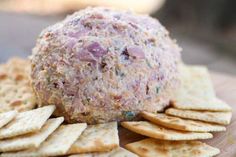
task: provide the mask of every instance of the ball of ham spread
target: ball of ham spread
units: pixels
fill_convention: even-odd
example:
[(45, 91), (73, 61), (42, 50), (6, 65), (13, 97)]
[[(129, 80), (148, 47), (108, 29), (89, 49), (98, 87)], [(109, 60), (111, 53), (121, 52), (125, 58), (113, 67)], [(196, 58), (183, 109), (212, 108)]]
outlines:
[(146, 15), (140, 15), (124, 11), (115, 11), (111, 9), (103, 8), (87, 8), (69, 16), (64, 20), (43, 30), (39, 36), (31, 57), (32, 69), (32, 84), (40, 105), (56, 104), (56, 116), (64, 116), (68, 123), (79, 122), (86, 122), (90, 124), (102, 123), (112, 121), (134, 120), (141, 111), (157, 112), (160, 111), (169, 104), (171, 94), (178, 85), (178, 65), (180, 62), (180, 49), (173, 40), (169, 37), (168, 32), (157, 20)]

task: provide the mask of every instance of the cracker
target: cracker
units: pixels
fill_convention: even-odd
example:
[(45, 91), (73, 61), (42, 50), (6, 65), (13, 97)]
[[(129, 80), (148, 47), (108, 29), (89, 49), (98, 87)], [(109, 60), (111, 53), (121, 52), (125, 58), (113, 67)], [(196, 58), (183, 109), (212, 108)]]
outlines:
[(125, 147), (129, 150), (135, 153), (140, 156), (145, 157), (207, 157), (214, 156), (220, 153), (220, 150), (199, 141), (165, 141), (148, 138), (140, 141), (128, 144)]
[(55, 131), (64, 120), (64, 118), (62, 117), (57, 118), (49, 119), (41, 129), (40, 131), (34, 133), (30, 133), (25, 135), (19, 136), (15, 138), (5, 140), (1, 140), (0, 143), (0, 151), (3, 152), (12, 151), (16, 151), (33, 148), (37, 148), (43, 141), (45, 141), (48, 136)]
[(68, 154), (82, 153), (93, 152), (98, 152), (109, 151), (119, 146), (119, 140), (117, 126), (117, 122), (111, 122), (109, 123), (93, 125), (88, 126), (88, 127), (82, 134), (79, 138), (72, 146), (68, 152)]
[(7, 63), (0, 65), (0, 112), (6, 112), (11, 110), (24, 111), (30, 110), (34, 108), (36, 105), (36, 99), (33, 91), (30, 84), (30, 76), (29, 78), (30, 70), (30, 63), (28, 60), (24, 59), (16, 58), (11, 58)]
[(77, 154), (69, 156), (70, 157), (138, 157), (137, 155), (123, 148), (119, 147), (120, 148), (117, 148), (109, 152), (92, 153), (82, 154)]
[(27, 59), (25, 59), (17, 57), (13, 57), (6, 62), (8, 63), (2, 64), (0, 66), (0, 73), (2, 74), (4, 73), (9, 76), (7, 77), (9, 78), (16, 81), (24, 81), (29, 78), (29, 74), (31, 69), (30, 68), (30, 61)]
[(22, 112), (17, 115), (13, 121), (12, 121), (3, 128), (0, 129), (0, 139), (13, 137), (16, 136), (21, 135), (32, 132), (39, 131), (44, 124), (51, 115), (55, 109), (55, 106), (53, 105), (49, 105), (51, 106), (47, 106), (29, 111)]
[(26, 150), (17, 152), (5, 153), (1, 154), (2, 157), (30, 157), (49, 156), (56, 156), (65, 155), (71, 146), (81, 134), (87, 126), (86, 123), (76, 123), (78, 124), (63, 125), (58, 128), (53, 134), (51, 134), (47, 140), (41, 144), (39, 148)]
[(231, 112), (218, 112), (202, 111), (184, 110), (172, 108), (170, 108), (165, 111), (166, 114), (175, 116), (188, 119), (199, 120), (207, 122), (215, 123), (225, 125), (229, 124), (231, 120), (232, 114)]
[(17, 113), (17, 111), (8, 111), (10, 112), (2, 113), (0, 115), (0, 128), (1, 128), (11, 121), (16, 117)]
[(209, 133), (191, 132), (181, 131), (165, 128), (154, 124), (146, 121), (139, 121), (137, 122), (122, 122), (121, 125), (126, 128), (132, 131), (142, 135), (158, 139), (167, 140), (189, 140), (204, 139), (208, 139), (213, 137), (213, 135)]
[[(190, 93), (196, 95), (203, 97), (213, 97), (216, 95), (214, 89), (212, 81), (208, 70), (207, 67), (203, 66), (193, 66), (181, 64), (179, 67), (182, 87), (180, 90), (182, 92), (188, 93), (189, 92), (185, 90), (188, 90), (193, 93)], [(194, 90), (197, 89), (200, 87), (203, 89), (198, 90)]]
[(216, 111), (220, 111), (222, 112), (231, 111), (231, 107), (226, 103), (218, 98), (212, 98), (206, 99), (208, 98), (202, 98), (192, 95), (190, 96), (185, 96), (179, 99), (178, 98), (175, 100), (171, 102), (171, 103), (174, 108), (190, 110), (199, 110)]
[(196, 66), (186, 66), (184, 65), (180, 67), (181, 85), (175, 93), (173, 98), (172, 99), (172, 104), (174, 108), (185, 109), (199, 110), (218, 111), (230, 111), (231, 107), (220, 99), (216, 98), (212, 83), (210, 77), (209, 73), (206, 67)]
[(141, 115), (146, 119), (156, 124), (169, 128), (177, 130), (187, 131), (200, 132), (210, 132), (225, 131), (226, 129), (225, 127), (220, 125), (207, 123), (199, 121), (188, 120), (186, 119), (182, 119), (178, 117), (171, 116), (161, 113), (157, 113), (157, 114), (146, 112), (142, 112)]

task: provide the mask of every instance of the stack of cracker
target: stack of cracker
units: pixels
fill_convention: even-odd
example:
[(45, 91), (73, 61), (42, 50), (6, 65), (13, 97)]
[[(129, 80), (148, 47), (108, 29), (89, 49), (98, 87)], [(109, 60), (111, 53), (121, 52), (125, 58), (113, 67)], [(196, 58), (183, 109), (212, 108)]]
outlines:
[(0, 113), (5, 112), (12, 110), (16, 110), (21, 112), (24, 111), (30, 110), (36, 107), (36, 100), (32, 89), (30, 83), (30, 76), (29, 78), (30, 70), (30, 63), (28, 60), (17, 58), (12, 58), (5, 64), (1, 64), (0, 67)]
[(136, 155), (120, 147), (119, 146), (119, 142), (118, 131), (116, 122), (112, 122), (104, 124), (92, 125), (89, 126), (85, 123), (79, 123), (73, 124), (61, 125), (64, 120), (64, 117), (53, 118), (49, 118), (55, 109), (55, 105), (51, 105), (32, 110), (19, 113), (16, 111), (11, 111), (4, 113), (0, 114), (0, 152), (2, 153), (0, 156), (5, 157), (30, 157), (53, 156), (71, 155), (72, 156), (92, 156), (104, 157), (108, 156), (127, 157), (125, 156), (133, 157), (137, 157)]
[(64, 117), (52, 118), (49, 119), (55, 109), (55, 105), (51, 105), (32, 110), (18, 113), (17, 111), (11, 111), (0, 114), (0, 152), (3, 152), (0, 156), (7, 157), (18, 157), (59, 156), (63, 155), (78, 154), (72, 156), (107, 156), (112, 154), (114, 156), (132, 156), (136, 157), (136, 155), (124, 149), (119, 147), (119, 140), (117, 126), (116, 122), (107, 123), (105, 124), (91, 125), (87, 127), (87, 123), (79, 123), (73, 124), (61, 125), (64, 120)]
[(216, 96), (207, 68), (200, 66), (191, 66), (181, 65), (180, 69), (181, 81), (181, 87), (176, 92), (171, 103), (171, 108), (166, 109), (165, 113), (155, 113), (141, 112), (141, 116), (148, 121), (127, 122), (123, 122), (122, 126), (136, 133), (149, 137), (149, 138), (143, 140), (128, 144), (125, 147), (129, 150), (143, 157), (152, 157), (156, 156), (161, 157), (178, 156), (185, 157), (214, 156), (220, 153), (220, 150), (204, 143), (196, 140), (200, 139), (202, 140), (212, 138), (213, 136), (210, 132), (226, 131), (225, 125), (229, 124), (232, 115), (230, 106), (218, 98)]
[(85, 157), (93, 156), (104, 157), (108, 156), (127, 157), (125, 156), (134, 157), (138, 156), (119, 146), (119, 140), (117, 124), (116, 122), (88, 126), (84, 123), (61, 125), (64, 121), (64, 117), (50, 118), (55, 109), (55, 105), (51, 105), (35, 109), (36, 105), (36, 101), (35, 96), (30, 84), (30, 65), (28, 60), (17, 58), (12, 58), (5, 64), (0, 65), (0, 142), (0, 148), (1, 156), (5, 157), (23, 157), (56, 156), (68, 155), (77, 156), (87, 156)]
[[(60, 124), (64, 121), (63, 117), (49, 119), (49, 118), (55, 109), (55, 105), (51, 105), (40, 108), (32, 110), (19, 113), (15, 112), (13, 118), (4, 125), (0, 130), (0, 152), (4, 152), (0, 155), (3, 156), (49, 156), (65, 154), (73, 143), (74, 143), (79, 136), (86, 127), (86, 124), (83, 123), (79, 124), (64, 125), (60, 126)], [(11, 114), (13, 115), (12, 111), (3, 114)]]
[(105, 157), (109, 156), (116, 157), (136, 157), (138, 156), (123, 148), (119, 147), (119, 142), (118, 131), (116, 122), (112, 122), (104, 124), (100, 124), (87, 126), (87, 123), (65, 124), (61, 125), (64, 120), (64, 117), (53, 118), (49, 118), (55, 109), (55, 105), (51, 105), (32, 110), (19, 113), (16, 111), (12, 111), (0, 114), (0, 126), (2, 126), (0, 129), (0, 152), (2, 153), (0, 156), (5, 157), (35, 157), (71, 155), (73, 157)]

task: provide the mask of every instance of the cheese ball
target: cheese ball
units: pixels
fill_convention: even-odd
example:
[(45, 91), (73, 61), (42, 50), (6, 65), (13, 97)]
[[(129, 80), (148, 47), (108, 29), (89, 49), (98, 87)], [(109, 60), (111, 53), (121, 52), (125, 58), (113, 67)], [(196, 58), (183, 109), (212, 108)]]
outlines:
[(64, 20), (49, 27), (42, 31), (37, 40), (31, 59), (32, 73), (31, 71), (32, 85), (37, 97), (38, 103), (41, 105), (56, 104), (56, 116), (64, 116), (67, 122), (71, 123), (78, 122), (85, 122), (89, 124), (105, 123), (111, 121), (117, 121), (132, 120), (138, 117), (137, 115), (142, 111), (157, 112), (162, 110), (168, 105), (173, 92), (178, 87), (179, 79), (178, 65), (181, 60), (180, 52), (181, 50), (174, 41), (170, 38), (167, 30), (155, 19), (147, 15), (140, 15), (125, 11), (117, 11), (106, 8), (87, 8), (69, 16)]

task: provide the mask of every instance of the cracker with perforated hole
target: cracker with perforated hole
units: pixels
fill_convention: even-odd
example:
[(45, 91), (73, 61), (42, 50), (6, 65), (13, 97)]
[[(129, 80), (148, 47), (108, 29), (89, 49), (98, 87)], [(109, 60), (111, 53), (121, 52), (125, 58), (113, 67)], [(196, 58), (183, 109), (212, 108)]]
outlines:
[(0, 141), (0, 152), (3, 152), (16, 151), (34, 148), (40, 147), (39, 146), (42, 142), (46, 140), (47, 137), (55, 131), (64, 120), (64, 118), (62, 117), (60, 117), (58, 118), (49, 119), (45, 124), (39, 131), (20, 136), (14, 138), (3, 140)]
[(212, 83), (210, 77), (209, 73), (206, 67), (196, 66), (187, 66), (184, 65), (180, 66), (181, 85), (175, 93), (171, 103), (174, 108), (185, 109), (199, 110), (218, 111), (230, 111), (231, 107), (226, 103), (220, 99), (216, 98)]
[(182, 131), (171, 129), (165, 128), (154, 124), (146, 121), (136, 121), (138, 122), (132, 121), (134, 122), (122, 122), (121, 125), (126, 128), (134, 132), (145, 136), (150, 137), (157, 139), (168, 140), (189, 140), (204, 139), (208, 139), (213, 137), (214, 136), (210, 133), (200, 132), (190, 132)]
[(70, 157), (138, 157), (137, 155), (123, 148), (120, 147), (118, 148), (111, 150), (113, 151), (107, 152), (93, 153), (81, 154), (77, 154), (69, 156)]
[(207, 123), (199, 121), (190, 120), (184, 119), (177, 117), (171, 116), (161, 113), (157, 113), (157, 114), (146, 112), (142, 112), (141, 115), (146, 119), (158, 125), (173, 129), (178, 130), (186, 131), (201, 132), (214, 132), (225, 131), (226, 129), (224, 126), (220, 125)]
[(57, 130), (48, 137), (48, 139), (41, 144), (40, 147), (32, 149), (20, 151), (18, 152), (14, 152), (4, 153), (0, 155), (3, 157), (30, 157), (49, 156), (58, 156), (65, 155), (66, 153), (74, 142), (75, 142), (84, 130), (86, 129), (87, 125), (86, 123), (76, 123), (78, 124), (74, 124), (64, 125), (60, 126)]
[(68, 154), (82, 153), (93, 152), (98, 152), (109, 151), (119, 146), (119, 139), (118, 135), (117, 122), (111, 122), (109, 123), (93, 125), (88, 126), (88, 127), (82, 134), (79, 138), (72, 146), (68, 152)]
[(24, 59), (16, 58), (11, 58), (7, 63), (3, 64), (0, 65), (0, 112), (6, 112), (11, 110), (24, 111), (30, 110), (34, 108), (36, 105), (36, 99), (33, 91), (30, 84), (30, 76), (29, 78), (30, 70), (30, 64), (28, 60)]
[(140, 156), (145, 157), (207, 157), (214, 156), (220, 153), (220, 150), (204, 143), (199, 141), (165, 141), (148, 138), (143, 140), (128, 144), (124, 147)]
[(0, 139), (13, 137), (16, 136), (21, 135), (32, 132), (39, 131), (44, 124), (51, 115), (55, 109), (55, 106), (53, 105), (49, 105), (51, 106), (47, 106), (40, 108), (32, 110), (19, 113), (15, 118), (15, 119), (8, 124), (3, 128), (0, 129)]
[(170, 108), (165, 111), (166, 114), (183, 118), (197, 120), (208, 122), (220, 124), (225, 125), (229, 124), (231, 120), (232, 114), (231, 112), (217, 112), (203, 111), (185, 110), (178, 109), (172, 108)]
[(16, 117), (18, 112), (16, 111), (8, 111), (10, 112), (0, 113), (0, 128), (1, 128), (7, 124), (11, 121)]

